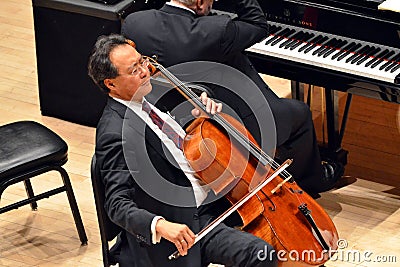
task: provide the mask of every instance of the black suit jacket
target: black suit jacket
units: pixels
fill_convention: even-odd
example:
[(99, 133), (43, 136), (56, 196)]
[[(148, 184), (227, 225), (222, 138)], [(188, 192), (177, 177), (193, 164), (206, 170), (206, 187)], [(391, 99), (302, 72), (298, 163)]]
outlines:
[(156, 245), (152, 245), (150, 226), (154, 216), (159, 215), (171, 221), (186, 224), (196, 233), (200, 230), (197, 218), (194, 195), (190, 182), (182, 171), (174, 166), (172, 157), (152, 130), (133, 112), (121, 103), (109, 98), (97, 128), (96, 135), (96, 152), (97, 162), (105, 188), (105, 209), (111, 220), (125, 230), (121, 237), (120, 254), (117, 258), (122, 266), (200, 266), (200, 250), (198, 244), (190, 249), (188, 256), (182, 257), (175, 261), (166, 260), (169, 255), (176, 250), (173, 244), (165, 240)]
[[(273, 112), (279, 138), (278, 143), (282, 143), (287, 140), (290, 132), (290, 126), (291, 115), (285, 112), (280, 100), (271, 89), (267, 86), (253, 66), (247, 56), (242, 52), (247, 48), (268, 36), (268, 24), (263, 12), (256, 0), (239, 0), (231, 1), (232, 8), (238, 16), (233, 19), (227, 15), (212, 14), (207, 16), (198, 16), (187, 10), (171, 6), (165, 5), (159, 10), (148, 10), (131, 13), (123, 22), (121, 33), (135, 42), (140, 53), (150, 56), (158, 55), (158, 62), (167, 67), (186, 62), (201, 61), (209, 61), (221, 63), (232, 67), (247, 75), (258, 86), (252, 88), (242, 88), (246, 101), (251, 104), (251, 108), (240, 98), (228, 90), (217, 87), (211, 88), (216, 98), (225, 103), (235, 111), (248, 129), (259, 143), (261, 140), (259, 127), (256, 120), (252, 117), (253, 111), (265, 112), (267, 100)], [(172, 109), (167, 103), (174, 103), (180, 96), (174, 95), (163, 101), (157, 102), (153, 101), (160, 109), (165, 110)], [(252, 90), (258, 87), (266, 100), (259, 102), (259, 94)]]
[(248, 59), (242, 52), (247, 48), (265, 38), (268, 32), (268, 24), (263, 12), (259, 6), (256, 0), (238, 0), (232, 1), (239, 18), (233, 19), (227, 15), (220, 15), (198, 16), (187, 10), (171, 6), (165, 5), (159, 10), (148, 10), (132, 13), (124, 20), (121, 33), (136, 42), (138, 51), (146, 55), (158, 55), (158, 61), (166, 67), (189, 61), (214, 61), (227, 64), (236, 68), (249, 75), (254, 74)]

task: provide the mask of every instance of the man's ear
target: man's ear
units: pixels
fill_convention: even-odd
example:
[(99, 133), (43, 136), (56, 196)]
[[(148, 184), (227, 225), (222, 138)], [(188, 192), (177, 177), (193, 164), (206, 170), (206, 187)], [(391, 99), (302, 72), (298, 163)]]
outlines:
[(197, 0), (196, 3), (196, 10), (201, 10), (203, 3), (204, 5), (204, 0)]
[(114, 85), (113, 79), (105, 79), (104, 82), (105, 86), (110, 90), (108, 94), (112, 97), (114, 97), (118, 96), (118, 91), (115, 84)]
[(105, 86), (111, 90), (113, 90), (115, 86), (112, 80), (113, 79), (105, 79), (104, 82)]

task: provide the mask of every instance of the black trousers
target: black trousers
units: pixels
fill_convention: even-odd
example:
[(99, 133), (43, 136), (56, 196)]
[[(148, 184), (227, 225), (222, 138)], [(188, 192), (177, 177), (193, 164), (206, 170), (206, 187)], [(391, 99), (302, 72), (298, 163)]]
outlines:
[[(311, 113), (309, 108), (305, 103), (291, 99), (280, 99), (284, 106), (291, 115), (291, 127), (289, 136), (286, 139), (280, 140), (278, 135), (276, 157), (277, 161), (283, 162), (287, 159), (293, 159), (292, 164), (288, 167), (288, 171), (292, 174), (295, 180), (303, 190), (309, 193), (318, 193), (324, 190), (324, 186), (321, 182), (322, 174), (321, 160)], [(286, 123), (282, 121), (278, 123)]]
[[(309, 193), (318, 193), (324, 190), (321, 183), (322, 173), (321, 160), (311, 113), (309, 108), (305, 103), (292, 99), (278, 98), (271, 95), (269, 105), (275, 119), (276, 137), (276, 145), (275, 160), (281, 164), (287, 159), (293, 159), (292, 164), (288, 167), (287, 171), (291, 174), (302, 189)], [(252, 113), (249, 116), (242, 119), (248, 130), (252, 133), (256, 140), (261, 140), (260, 135), (260, 131), (268, 131), (268, 129), (260, 129), (259, 124)], [(270, 140), (263, 140), (264, 143)], [(268, 144), (266, 147), (270, 147)]]
[[(265, 241), (251, 234), (232, 228), (221, 223), (202, 239), (200, 240), (201, 260), (202, 260), (201, 265), (205, 267), (211, 263), (222, 264), (227, 267), (275, 267), (278, 263), (275, 251), (272, 246)], [(213, 204), (210, 204), (199, 208), (199, 217), (201, 229), (209, 224), (215, 217), (211, 213), (216, 210), (209, 210), (213, 208)]]

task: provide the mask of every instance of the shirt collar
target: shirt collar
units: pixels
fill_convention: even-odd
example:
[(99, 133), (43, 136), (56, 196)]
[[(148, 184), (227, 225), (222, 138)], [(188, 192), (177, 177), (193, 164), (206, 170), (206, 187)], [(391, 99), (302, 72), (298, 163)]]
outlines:
[(189, 11), (194, 14), (196, 15), (196, 14), (193, 10), (181, 5), (179, 5), (175, 3), (170, 2), (166, 2), (167, 5), (183, 9)]
[(117, 98), (113, 97), (113, 99), (122, 104), (126, 106), (132, 110), (137, 114), (141, 114), (140, 113), (142, 109), (142, 104), (145, 99), (143, 98), (142, 102), (140, 102), (124, 100)]

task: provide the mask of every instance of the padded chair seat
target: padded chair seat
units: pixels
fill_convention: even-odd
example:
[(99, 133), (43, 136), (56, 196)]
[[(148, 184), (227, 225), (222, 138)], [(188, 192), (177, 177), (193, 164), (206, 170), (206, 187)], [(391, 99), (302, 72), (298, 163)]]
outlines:
[(18, 121), (20, 122), (11, 123), (6, 125), (0, 126), (0, 183), (5, 182), (8, 178), (34, 169), (38, 169), (49, 164), (63, 165), (67, 160), (68, 145), (59, 136), (41, 124), (31, 121)]

